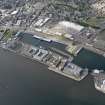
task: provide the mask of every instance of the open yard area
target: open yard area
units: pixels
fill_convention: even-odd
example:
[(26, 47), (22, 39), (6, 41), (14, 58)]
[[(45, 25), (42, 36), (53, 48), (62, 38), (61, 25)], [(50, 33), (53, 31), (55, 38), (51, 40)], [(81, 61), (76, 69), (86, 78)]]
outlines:
[(99, 33), (101, 34), (98, 34), (97, 39), (102, 40), (104, 40), (105, 42), (105, 30), (104, 30)]
[(101, 24), (105, 21), (105, 17), (92, 17), (88, 19), (87, 19), (86, 23), (90, 25), (91, 26), (96, 27), (100, 27)]

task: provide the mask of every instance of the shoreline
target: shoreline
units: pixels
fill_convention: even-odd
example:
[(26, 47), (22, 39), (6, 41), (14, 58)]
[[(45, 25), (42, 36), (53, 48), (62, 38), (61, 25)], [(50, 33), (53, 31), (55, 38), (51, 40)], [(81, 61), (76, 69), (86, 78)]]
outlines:
[(11, 52), (17, 55), (22, 56), (33, 61), (34, 62), (35, 61), (39, 62), (39, 63), (44, 65), (45, 66), (47, 66), (48, 70), (50, 70), (60, 75), (74, 80), (79, 82), (80, 81), (85, 78), (85, 76), (81, 78), (75, 78), (74, 76), (65, 74), (65, 73), (59, 71), (52, 67), (50, 67), (47, 65), (46, 65), (47, 64), (36, 59), (32, 58), (29, 57), (20, 53), (18, 53), (12, 50), (3, 48), (0, 46), (0, 48), (4, 49), (3, 50)]
[[(83, 69), (83, 72), (87, 72), (85, 73), (84, 73), (80, 76), (78, 78), (74, 76), (73, 75), (72, 73), (70, 75), (68, 70), (67, 72), (69, 73), (67, 73), (64, 71), (65, 65), (68, 61), (70, 62), (74, 59), (70, 56), (67, 58), (66, 58), (61, 55), (57, 54), (54, 52), (50, 51), (52, 54), (53, 52), (53, 56), (51, 56), (55, 58), (53, 58), (54, 60), (57, 56), (59, 58), (60, 56), (60, 61), (58, 62), (58, 61), (56, 62), (56, 60), (52, 61), (48, 61), (46, 62), (43, 60), (48, 58), (40, 58), (42, 57), (39, 58), (33, 57), (28, 54), (29, 53), (28, 51), (32, 45), (24, 44), (26, 43), (21, 42), (22, 46), (23, 47), (17, 50), (7, 47), (9, 46), (9, 43), (10, 41), (10, 46), (12, 41), (16, 42), (16, 41), (18, 37), (16, 38), (14, 38), (12, 39), (8, 42), (7, 42), (5, 46), (4, 46), (2, 42), (0, 47), (4, 49), (12, 52), (25, 57), (33, 60), (33, 61), (35, 60), (45, 65), (47, 65), (48, 69), (50, 69), (55, 72), (57, 72), (57, 73), (67, 77), (73, 79), (77, 81), (79, 81), (85, 78), (86, 75), (87, 77), (88, 73), (88, 68), (87, 70)], [(74, 71), (74, 75), (77, 70), (78, 72), (78, 69), (82, 70), (82, 68), (78, 66), (74, 64), (72, 65), (71, 63), (71, 66), (75, 66), (74, 67), (76, 66), (76, 68), (73, 72), (72, 70), (73, 73)], [(37, 50), (37, 49), (42, 50), (47, 53), (49, 53), (49, 51), (50, 50), (44, 50), (43, 48), (37, 47), (32, 47)], [(67, 53), (63, 53), (62, 51), (58, 52), (65, 55)], [(57, 68), (56, 64), (53, 64), (56, 63), (57, 63), (57, 66), (60, 62), (60, 64)], [(44, 56), (46, 57), (48, 55)], [(72, 67), (71, 69), (73, 69)], [(13, 43), (12, 44), (13, 46)]]

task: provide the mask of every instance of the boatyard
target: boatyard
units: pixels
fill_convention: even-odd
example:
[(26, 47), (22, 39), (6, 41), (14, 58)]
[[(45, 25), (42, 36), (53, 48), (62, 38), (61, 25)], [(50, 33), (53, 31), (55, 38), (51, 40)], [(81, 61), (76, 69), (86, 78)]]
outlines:
[[(57, 42), (47, 40), (47, 41), (34, 36), (34, 38), (32, 35), (28, 35), (26, 32), (26, 36), (25, 38), (25, 33), (21, 33), (18, 35), (12, 37), (14, 38), (9, 39), (6, 43), (4, 42), (1, 43), (1, 47), (2, 47), (9, 50), (20, 54), (21, 55), (25, 56), (31, 59), (36, 60), (42, 63), (43, 63), (48, 66), (49, 70), (51, 70), (67, 77), (74, 79), (78, 81), (82, 80), (83, 78), (87, 76), (88, 72), (88, 69), (84, 69), (74, 64), (70, 63), (73, 59), (73, 57), (68, 51), (67, 53), (66, 46), (66, 45), (61, 44)], [(31, 39), (31, 40), (28, 39), (32, 38)], [(64, 50), (61, 50), (62, 49)]]
[[(21, 55), (23, 56), (39, 62), (48, 66), (48, 69), (66, 77), (73, 79), (77, 81), (79, 81), (85, 78), (88, 74), (89, 71), (90, 73), (90, 70), (87, 65), (86, 67), (85, 64), (82, 68), (82, 66), (77, 64), (78, 63), (73, 63), (75, 62), (75, 58), (78, 57), (78, 53), (80, 53), (82, 49), (81, 45), (77, 48), (78, 47), (74, 45), (67, 46), (66, 44), (60, 43), (56, 41), (49, 39), (44, 38), (39, 36), (28, 33), (20, 32), (16, 32), (13, 36), (5, 40), (5, 37), (7, 36), (3, 36), (0, 46), (3, 48)], [(100, 91), (99, 87), (97, 86), (96, 88), (96, 84), (98, 80), (99, 81), (101, 82), (101, 79), (97, 80), (94, 77), (94, 80), (95, 88)], [(101, 92), (103, 92), (102, 89), (101, 87)], [(75, 57), (74, 58), (74, 54), (75, 52)], [(73, 52), (75, 50), (77, 51)], [(97, 78), (99, 77), (98, 75)], [(77, 50), (75, 49), (79, 49)], [(104, 76), (104, 73), (103, 74)], [(104, 91), (104, 88), (103, 89)]]
[[(72, 52), (72, 47), (67, 49), (67, 46), (67, 45), (50, 40), (43, 38), (37, 37), (36, 35), (28, 34), (30, 33), (17, 32), (16, 34), (7, 40), (6, 41), (4, 40), (1, 41), (1, 47), (8, 50), (16, 53), (31, 59), (34, 60), (35, 60), (48, 66), (48, 69), (64, 76), (75, 80), (78, 81), (82, 80), (83, 79), (88, 75), (88, 71), (91, 71), (87, 68), (89, 67), (83, 67), (76, 65), (78, 64), (73, 63), (76, 56), (74, 57), (70, 51), (68, 49), (71, 49)], [(97, 78), (94, 77), (95, 84), (95, 88), (102, 91), (103, 93), (104, 87), (99, 89), (100, 86), (96, 86), (98, 80), (99, 81), (101, 82), (101, 79), (96, 79), (99, 78), (99, 75), (97, 75)], [(81, 51), (82, 47), (80, 50)], [(3, 39), (5, 39), (4, 37)], [(103, 74), (104, 76), (104, 73)]]

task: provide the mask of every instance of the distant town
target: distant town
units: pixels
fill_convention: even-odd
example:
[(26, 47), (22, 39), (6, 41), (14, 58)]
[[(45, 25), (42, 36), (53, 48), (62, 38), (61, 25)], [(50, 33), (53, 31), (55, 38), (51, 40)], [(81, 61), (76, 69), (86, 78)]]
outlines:
[(79, 81), (83, 79), (89, 74), (93, 76), (95, 87), (98, 90), (104, 93), (105, 93), (105, 75), (104, 70), (102, 70), (94, 69), (93, 72), (89, 72), (89, 68), (82, 68), (79, 66), (73, 63), (72, 62), (72, 61), (76, 55), (77, 56), (81, 49), (83, 49), (83, 48), (96, 53), (105, 57), (105, 1), (103, 0), (14, 0), (0, 0), (0, 47), (13, 52), (34, 60), (36, 60), (48, 66), (48, 69), (62, 75), (73, 79), (77, 81)]

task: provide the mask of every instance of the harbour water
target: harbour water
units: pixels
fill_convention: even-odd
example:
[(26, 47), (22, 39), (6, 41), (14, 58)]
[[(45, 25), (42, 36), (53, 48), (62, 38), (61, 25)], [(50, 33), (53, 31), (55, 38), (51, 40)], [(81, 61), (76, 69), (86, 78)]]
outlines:
[[(79, 82), (77, 82), (71, 79), (65, 77), (53, 72), (48, 70), (47, 67), (40, 63), (35, 61), (34, 62), (31, 60), (2, 49), (0, 49), (0, 105), (105, 105), (105, 94), (102, 93), (97, 91), (94, 87), (94, 84), (91, 76), (86, 77), (83, 81)], [(95, 58), (94, 61), (95, 62), (96, 62)], [(82, 63), (81, 59), (80, 60)]]
[(105, 70), (105, 57), (104, 57), (100, 55), (85, 49), (82, 49), (76, 57), (74, 58), (73, 63), (74, 63), (84, 68), (89, 68), (90, 70), (94, 69)]

